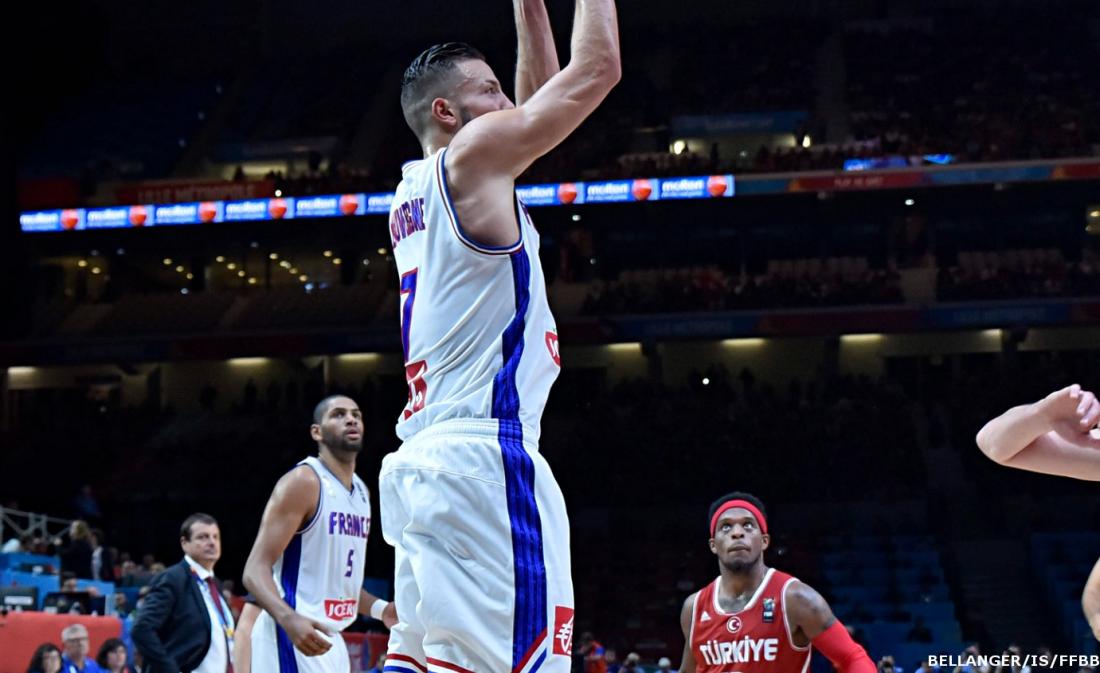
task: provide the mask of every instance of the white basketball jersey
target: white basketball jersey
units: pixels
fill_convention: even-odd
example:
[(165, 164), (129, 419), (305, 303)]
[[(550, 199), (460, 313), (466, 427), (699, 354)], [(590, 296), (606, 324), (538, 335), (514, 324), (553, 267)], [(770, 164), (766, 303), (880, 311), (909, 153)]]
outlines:
[(300, 614), (324, 623), (335, 630), (342, 630), (355, 621), (358, 611), (359, 593), (364, 579), (366, 550), (371, 520), (370, 493), (358, 476), (353, 476), (353, 487), (350, 493), (317, 457), (308, 457), (298, 465), (307, 465), (317, 473), (321, 484), (318, 506), (312, 520), (296, 534), (273, 568), (274, 578), (284, 600)]
[(400, 282), (401, 335), (410, 398), (397, 423), (397, 435), (406, 441), (428, 426), (452, 419), (497, 419), (519, 421), (525, 436), (538, 441), (540, 420), (550, 389), (560, 370), (557, 328), (547, 300), (545, 282), (538, 256), (539, 237), (523, 204), (515, 198), (520, 237), (514, 245), (496, 248), (480, 245), (466, 236), (453, 208), (445, 177), (445, 148), (429, 158), (405, 164), (390, 212), (390, 231)]

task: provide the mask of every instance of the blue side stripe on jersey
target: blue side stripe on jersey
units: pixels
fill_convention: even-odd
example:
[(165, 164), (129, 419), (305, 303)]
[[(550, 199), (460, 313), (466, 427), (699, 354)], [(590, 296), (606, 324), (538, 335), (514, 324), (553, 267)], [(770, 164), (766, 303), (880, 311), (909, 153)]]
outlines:
[(502, 335), (503, 366), (494, 378), (492, 415), (499, 420), (498, 439), (501, 445), (513, 546), (515, 590), (512, 669), (517, 667), (547, 627), (546, 571), (543, 554), (541, 522), (534, 495), (534, 464), (523, 445), (523, 432), (519, 417), (520, 404), (516, 376), (522, 355), (525, 318), (530, 302), (530, 260), (523, 248), (511, 255), (516, 313)]
[[(296, 590), (301, 558), (302, 536), (296, 535), (292, 539), (283, 554), (283, 561), (280, 578), (285, 602), (292, 608), (296, 608)], [(276, 624), (278, 653), (280, 673), (299, 673), (293, 644), (284, 629)]]
[(547, 656), (547, 651), (543, 650), (539, 658), (531, 668), (529, 673), (536, 673), (544, 662)]
[(395, 673), (421, 673), (413, 669), (394, 665), (387, 665), (382, 669), (384, 673), (394, 672)]

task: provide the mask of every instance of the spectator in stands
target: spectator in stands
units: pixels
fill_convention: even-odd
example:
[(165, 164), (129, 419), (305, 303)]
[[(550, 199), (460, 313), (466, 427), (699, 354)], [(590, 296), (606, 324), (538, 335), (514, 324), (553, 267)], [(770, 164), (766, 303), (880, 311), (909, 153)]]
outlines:
[(893, 655), (885, 655), (879, 661), (877, 667), (879, 673), (904, 673), (904, 669), (901, 667), (896, 665)]
[(914, 620), (913, 625), (906, 637), (906, 642), (927, 643), (933, 642), (933, 635), (930, 630), (925, 624), (923, 618), (918, 616)]
[(930, 658), (926, 658), (926, 659), (922, 661), (915, 673), (939, 673), (940, 671), (939, 667), (933, 666)]
[(132, 612), (133, 608), (129, 603), (126, 594), (120, 591), (114, 594), (114, 607), (116, 615), (121, 618), (126, 618)]
[(998, 660), (998, 666), (994, 669), (995, 673), (1005, 673), (1005, 671), (1012, 673), (1030, 673), (1032, 669), (1027, 664), (1019, 666), (1013, 664), (1009, 666), (1004, 666), (1005, 661), (1015, 661), (1010, 657), (1015, 657), (1022, 663), (1023, 656), (1021, 648), (1015, 644), (1010, 644), (1002, 654), (1002, 658)]
[(617, 651), (613, 648), (606, 648), (605, 655), (605, 660), (607, 667), (607, 673), (619, 673), (622, 667), (622, 665), (617, 656)]
[(974, 666), (968, 663), (970, 659), (981, 655), (980, 647), (976, 642), (965, 649), (959, 656), (959, 663), (954, 669), (953, 673), (990, 673), (990, 667), (986, 664)]
[(44, 643), (35, 650), (26, 673), (60, 673), (62, 664), (62, 654), (59, 648), (51, 643)]
[(630, 652), (625, 658), (619, 673), (642, 673), (643, 670), (640, 661), (640, 655), (635, 652)]
[[(70, 540), (68, 545), (57, 553), (61, 558), (61, 571), (71, 571), (79, 578), (89, 580), (92, 576), (92, 559), (91, 530), (86, 522), (78, 519), (72, 522), (68, 532)], [(60, 546), (62, 541), (59, 537), (55, 541), (55, 545)]]
[(62, 673), (104, 673), (93, 659), (88, 657), (90, 646), (89, 634), (87, 628), (80, 623), (67, 626), (62, 632), (61, 636), (64, 647), (64, 655), (62, 659)]
[(0, 547), (0, 553), (28, 553), (31, 549), (34, 537), (31, 532), (25, 532), (21, 535), (10, 539), (4, 543), (3, 547)]
[(128, 655), (126, 645), (122, 640), (115, 638), (110, 638), (105, 641), (100, 648), (96, 660), (97, 665), (106, 673), (132, 673), (132, 668), (127, 665), (127, 659)]
[(658, 673), (677, 673), (679, 672), (671, 668), (671, 662), (670, 658), (666, 657), (661, 657), (658, 661)]
[(67, 593), (78, 592), (78, 582), (76, 574), (70, 571), (63, 571), (60, 576), (60, 591)]
[(577, 652), (583, 657), (584, 665), (584, 673), (607, 673), (607, 664), (604, 657), (605, 653), (605, 649), (602, 644), (595, 640), (592, 632), (586, 632), (581, 635), (580, 647)]
[(102, 529), (92, 529), (90, 542), (93, 549), (91, 561), (92, 579), (107, 582), (112, 582), (115, 580), (114, 569), (114, 557), (108, 549), (103, 546), (104, 536)]

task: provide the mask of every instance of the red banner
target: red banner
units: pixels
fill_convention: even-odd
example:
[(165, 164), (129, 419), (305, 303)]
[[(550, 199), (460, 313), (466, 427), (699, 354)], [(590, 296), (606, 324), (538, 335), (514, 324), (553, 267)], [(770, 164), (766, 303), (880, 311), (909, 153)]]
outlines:
[(233, 200), (241, 200), (273, 197), (275, 188), (273, 181), (267, 180), (252, 181), (157, 181), (123, 184), (116, 188), (115, 196), (119, 204), (175, 203), (186, 203), (204, 201)]
[(788, 186), (788, 190), (793, 192), (804, 191), (833, 191), (891, 189), (921, 186), (925, 183), (926, 175), (921, 172), (893, 172), (855, 173), (851, 174), (807, 177), (792, 179)]
[(1079, 179), (1100, 178), (1100, 162), (1095, 163), (1073, 164), (1060, 165), (1055, 168), (1052, 175), (1053, 179)]
[(18, 183), (18, 197), (20, 208), (27, 210), (57, 208), (66, 208), (78, 205), (82, 202), (81, 185), (79, 179), (64, 177), (54, 178), (28, 178), (20, 179)]

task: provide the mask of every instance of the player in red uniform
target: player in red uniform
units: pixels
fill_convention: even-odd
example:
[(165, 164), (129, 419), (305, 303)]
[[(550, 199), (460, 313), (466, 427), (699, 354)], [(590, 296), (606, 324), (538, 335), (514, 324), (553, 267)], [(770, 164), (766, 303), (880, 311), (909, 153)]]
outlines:
[(840, 673), (875, 673), (876, 667), (862, 647), (855, 643), (819, 593), (796, 579), (764, 564), (763, 554), (770, 542), (763, 503), (751, 494), (735, 492), (716, 500), (710, 507), (710, 549), (718, 557), (720, 574), (715, 581), (687, 598), (680, 615), (686, 643), (679, 673), (805, 673), (809, 668), (812, 647), (818, 648), (834, 665)]

